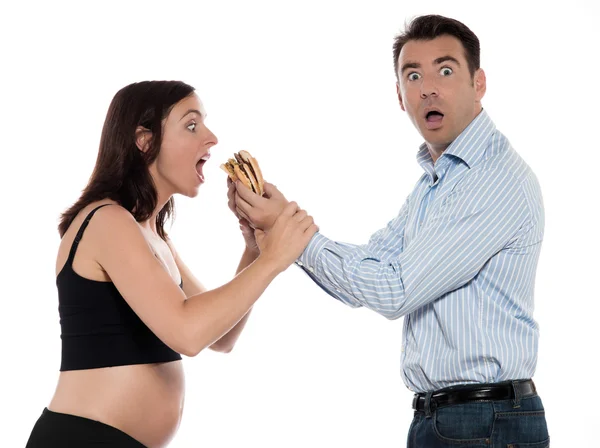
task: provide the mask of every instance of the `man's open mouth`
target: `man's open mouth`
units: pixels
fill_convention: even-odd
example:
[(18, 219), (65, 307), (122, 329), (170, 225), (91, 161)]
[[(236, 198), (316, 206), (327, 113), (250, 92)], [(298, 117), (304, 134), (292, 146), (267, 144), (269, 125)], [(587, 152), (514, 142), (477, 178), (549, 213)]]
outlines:
[(439, 121), (443, 118), (444, 114), (439, 111), (435, 110), (430, 110), (432, 111), (427, 112), (425, 117), (428, 122), (435, 122)]

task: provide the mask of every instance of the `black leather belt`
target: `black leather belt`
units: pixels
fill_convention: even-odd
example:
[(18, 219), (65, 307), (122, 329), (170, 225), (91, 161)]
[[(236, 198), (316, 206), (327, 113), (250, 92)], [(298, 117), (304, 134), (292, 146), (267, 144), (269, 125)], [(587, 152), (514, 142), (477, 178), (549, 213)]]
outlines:
[[(514, 399), (518, 400), (532, 396), (537, 394), (536, 388), (532, 380), (524, 380), (510, 381), (501, 383), (455, 386), (439, 390), (431, 393), (429, 409), (432, 413), (436, 408), (475, 401), (484, 401)], [(425, 412), (428, 393), (419, 393), (414, 396), (412, 406), (414, 410)]]

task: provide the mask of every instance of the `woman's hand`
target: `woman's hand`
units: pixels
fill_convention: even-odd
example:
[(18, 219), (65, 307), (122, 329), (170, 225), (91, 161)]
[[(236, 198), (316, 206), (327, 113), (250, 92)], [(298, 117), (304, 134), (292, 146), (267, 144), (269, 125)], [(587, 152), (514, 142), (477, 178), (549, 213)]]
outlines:
[(254, 230), (248, 221), (238, 213), (235, 200), (236, 190), (235, 185), (228, 176), (227, 179), (228, 191), (227, 195), (228, 199), (228, 206), (238, 220), (242, 234), (244, 238), (247, 250), (258, 255), (259, 250), (254, 233)]
[(308, 215), (306, 211), (299, 209), (295, 202), (291, 202), (286, 205), (281, 213), (277, 218), (268, 233), (266, 233), (260, 229), (255, 230), (256, 241), (260, 250), (260, 254), (259, 258), (273, 262), (279, 272), (286, 270), (302, 253), (318, 229), (312, 217)]

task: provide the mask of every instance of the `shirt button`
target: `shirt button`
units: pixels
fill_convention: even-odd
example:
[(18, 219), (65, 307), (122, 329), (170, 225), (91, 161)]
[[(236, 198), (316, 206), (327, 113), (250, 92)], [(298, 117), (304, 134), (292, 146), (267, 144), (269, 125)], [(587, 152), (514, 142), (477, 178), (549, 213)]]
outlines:
[(314, 271), (314, 270), (310, 265), (308, 268), (309, 272), (313, 273)]
[(340, 290), (336, 288), (335, 291), (339, 293), (341, 293), (341, 291)]
[(296, 264), (301, 267), (303, 266), (303, 263), (300, 261), (296, 261)]

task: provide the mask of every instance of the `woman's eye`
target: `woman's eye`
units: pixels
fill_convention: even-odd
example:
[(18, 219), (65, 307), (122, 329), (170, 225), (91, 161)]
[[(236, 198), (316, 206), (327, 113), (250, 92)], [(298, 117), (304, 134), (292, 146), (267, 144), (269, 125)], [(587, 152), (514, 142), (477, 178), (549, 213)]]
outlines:
[(419, 79), (420, 78), (420, 74), (416, 73), (417, 72), (413, 72), (408, 75), (408, 79), (411, 81), (415, 81)]
[(196, 123), (190, 123), (187, 127), (190, 131), (194, 132), (196, 127)]
[(452, 69), (448, 67), (445, 67), (440, 70), (440, 74), (443, 76), (448, 76), (452, 74), (453, 72), (453, 70)]

